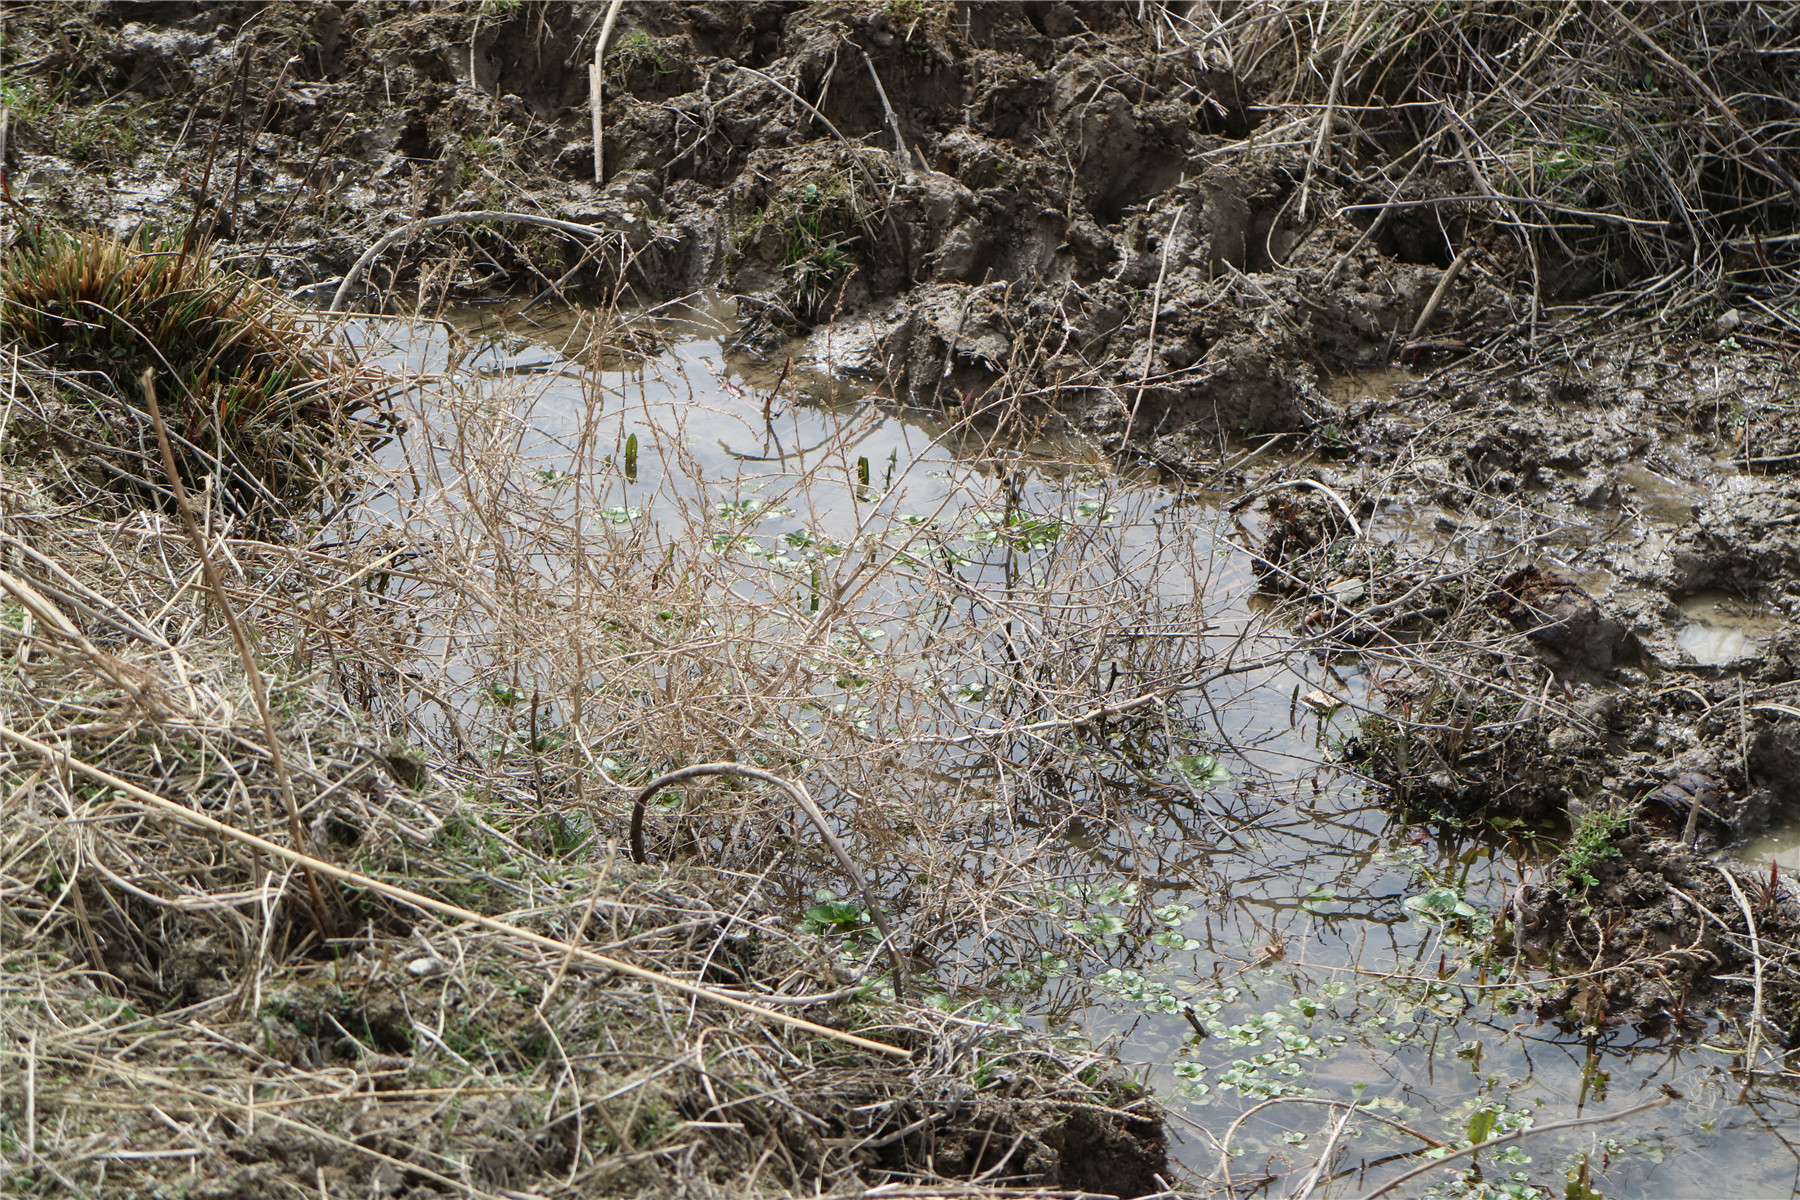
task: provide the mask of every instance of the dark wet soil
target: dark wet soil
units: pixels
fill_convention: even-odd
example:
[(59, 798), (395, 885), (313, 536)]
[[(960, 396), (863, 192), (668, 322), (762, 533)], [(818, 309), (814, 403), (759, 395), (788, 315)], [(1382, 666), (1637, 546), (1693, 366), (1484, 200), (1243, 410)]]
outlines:
[[(868, 364), (900, 395), (930, 402), (1045, 398), (1090, 431), (1179, 462), (1225, 433), (1303, 430), (1329, 417), (1316, 387), (1321, 375), (1386, 361), (1412, 328), (1450, 261), (1444, 235), (1393, 220), (1372, 240), (1350, 218), (1321, 216), (1357, 199), (1333, 176), (1300, 193), (1306, 154), (1288, 139), (1257, 147), (1252, 84), (1194, 65), (1118, 5), (744, 4), (626, 7), (607, 64), (603, 182), (596, 185), (586, 77), (594, 14), (585, 8), (183, 4), (15, 7), (13, 62), (88, 111), (80, 118), (16, 106), (10, 148), (15, 188), (31, 208), (113, 225), (185, 225), (197, 208), (205, 230), (258, 254), (258, 266), (293, 286), (342, 273), (377, 236), (410, 219), (470, 208), (528, 211), (606, 230), (605, 252), (583, 261), (578, 240), (518, 228), (452, 236), (462, 259), (446, 269), (444, 237), (401, 248), (371, 279), (410, 298), (564, 287), (652, 302), (711, 286), (748, 296), (746, 345), (772, 347), (827, 320), (882, 306), (886, 315)], [(1513, 300), (1483, 273), (1467, 272), (1443, 297), (1432, 331), (1455, 342), (1487, 341), (1514, 323)]]
[[(170, 4), (9, 5), (5, 57), (16, 88), (6, 160), (20, 211), (112, 227), (196, 225), (289, 289), (332, 284), (377, 239), (415, 219), (471, 209), (529, 212), (602, 230), (597, 243), (498, 221), (400, 243), (371, 269), (365, 304), (552, 294), (650, 304), (711, 287), (743, 296), (739, 351), (778, 363), (797, 354), (880, 381), (887, 400), (952, 412), (1048, 411), (1104, 443), (1213, 486), (1244, 485), (1264, 525), (1264, 580), (1311, 653), (1380, 664), (1384, 682), (1350, 755), (1401, 805), (1437, 820), (1481, 821), (1540, 850), (1614, 817), (1612, 849), (1570, 873), (1566, 853), (1517, 897), (1507, 947), (1574, 980), (1557, 1004), (1578, 1019), (1688, 1022), (1702, 1009), (1748, 1021), (1761, 945), (1763, 1014), (1787, 1045), (1800, 1007), (1775, 950), (1800, 936), (1793, 883), (1705, 850), (1741, 843), (1800, 807), (1800, 542), (1800, 417), (1788, 369), (1733, 342), (1734, 310), (1681, 312), (1627, 324), (1581, 306), (1597, 286), (1574, 258), (1532, 267), (1454, 161), (1431, 164), (1384, 191), (1373, 180), (1401, 151), (1367, 135), (1334, 166), (1313, 164), (1312, 126), (1288, 122), (1262, 64), (1237, 77), (1167, 43), (1126, 5), (885, 3), (626, 5), (606, 58), (602, 181), (596, 183), (586, 74), (602, 5)], [(1682, 602), (1711, 589), (1759, 607), (1777, 631), (1716, 662), (1685, 649)], [(1237, 438), (1283, 434), (1276, 477), (1235, 468)], [(1399, 365), (1411, 371), (1394, 386), (1342, 391), (1337, 376)], [(1065, 1168), (1046, 1183), (1111, 1189)]]

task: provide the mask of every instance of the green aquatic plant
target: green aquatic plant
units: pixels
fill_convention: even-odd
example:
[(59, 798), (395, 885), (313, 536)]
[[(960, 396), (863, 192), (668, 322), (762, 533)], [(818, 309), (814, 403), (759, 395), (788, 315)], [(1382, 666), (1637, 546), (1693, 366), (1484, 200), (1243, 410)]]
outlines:
[(1629, 826), (1632, 813), (1600, 807), (1590, 807), (1573, 816), (1571, 834), (1558, 860), (1559, 872), (1570, 884), (1588, 888), (1597, 886), (1598, 881), (1593, 872), (1596, 865), (1605, 860), (1619, 857), (1619, 851), (1614, 839)]

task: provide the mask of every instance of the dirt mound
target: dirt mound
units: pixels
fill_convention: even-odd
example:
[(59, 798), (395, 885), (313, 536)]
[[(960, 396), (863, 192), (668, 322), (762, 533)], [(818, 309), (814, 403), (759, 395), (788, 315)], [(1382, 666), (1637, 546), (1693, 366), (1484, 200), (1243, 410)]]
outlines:
[[(1570, 104), (1583, 97), (1570, 78), (1596, 44), (1625, 45), (1688, 92), (1682, 104), (1711, 112), (1680, 56), (1701, 53), (1730, 14), (1712, 5), (1653, 35), (1566, 13), (1540, 28), (1472, 13), (1461, 51), (1428, 53), (1412, 10), (1393, 28), (1310, 28), (1273, 4), (1208, 29), (1192, 14), (1097, 4), (948, 5), (903, 3), (626, 5), (606, 51), (601, 183), (586, 98), (599, 14), (583, 7), (323, 4), (14, 6), (7, 55), (25, 101), (13, 108), (13, 188), (29, 205), (111, 223), (184, 225), (195, 212), (216, 235), (268, 248), (266, 268), (294, 287), (343, 269), (381, 234), (409, 220), (465, 209), (543, 213), (606, 231), (603, 250), (559, 234), (490, 225), (394, 248), (372, 282), (419, 296), (619, 290), (649, 302), (712, 286), (747, 294), (770, 342), (898, 297), (909, 310), (882, 341), (880, 360), (898, 395), (915, 403), (1051, 404), (1091, 431), (1180, 463), (1221, 433), (1314, 429), (1338, 418), (1317, 391), (1319, 375), (1392, 359), (1489, 347), (1519, 328), (1536, 337), (1545, 304), (1594, 292), (1593, 258), (1612, 254), (1611, 287), (1673, 251), (1649, 231), (1662, 200), (1639, 189), (1645, 168), (1509, 126), (1490, 135), (1544, 161), (1535, 177), (1507, 179), (1506, 147), (1468, 134), (1501, 93), (1456, 106), (1427, 97), (1458, 94), (1521, 44), (1533, 47), (1528, 67)], [(1742, 183), (1766, 193), (1768, 223), (1784, 212), (1779, 167)], [(1691, 236), (1714, 241), (1741, 232), (1742, 219), (1710, 216)], [(1521, 216), (1548, 211), (1561, 223), (1541, 234)], [(1748, 59), (1732, 68), (1780, 94)]]
[(1617, 840), (1618, 857), (1592, 866), (1593, 885), (1569, 889), (1549, 885), (1522, 889), (1508, 913), (1512, 928), (1500, 938), (1500, 950), (1516, 950), (1536, 965), (1573, 978), (1559, 994), (1547, 980), (1539, 989), (1553, 992), (1541, 1015), (1601, 1028), (1635, 1022), (1650, 1036), (1704, 1037), (1709, 1012), (1742, 1029), (1749, 1044), (1773, 1042), (1791, 1050), (1800, 1008), (1800, 991), (1793, 986), (1794, 946), (1800, 942), (1800, 898), (1789, 881), (1766, 872), (1759, 876), (1641, 834)]

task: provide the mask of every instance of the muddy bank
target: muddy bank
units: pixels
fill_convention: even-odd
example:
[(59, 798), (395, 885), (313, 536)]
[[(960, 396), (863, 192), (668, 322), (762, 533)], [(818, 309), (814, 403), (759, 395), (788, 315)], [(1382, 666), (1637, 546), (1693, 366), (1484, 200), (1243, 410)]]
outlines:
[[(1640, 1023), (1659, 1036), (1718, 1019), (1738, 1037), (1787, 1045), (1800, 1012), (1786, 979), (1800, 895), (1765, 846), (1786, 845), (1800, 805), (1795, 744), (1800, 722), (1791, 479), (1736, 456), (1745, 443), (1778, 435), (1789, 418), (1783, 368), (1706, 352), (1679, 366), (1649, 349), (1634, 363), (1610, 355), (1495, 380), (1453, 368), (1365, 396), (1361, 429), (1393, 433), (1269, 473), (1244, 504), (1257, 514), (1263, 586), (1317, 657), (1377, 677), (1369, 709), (1357, 714), (1343, 753), (1424, 828), (1480, 826), (1517, 856), (1522, 883), (1499, 921), (1498, 952), (1546, 969), (1547, 1015), (1576, 1005), (1585, 1024)], [(1721, 438), (1718, 418), (1728, 404), (1738, 415)]]
[[(599, 242), (499, 224), (394, 247), (370, 279), (399, 303), (490, 294), (625, 294), (645, 303), (713, 286), (747, 296), (745, 346), (775, 355), (788, 337), (868, 311), (840, 334), (838, 352), (882, 380), (897, 398), (954, 409), (1046, 403), (1088, 432), (1175, 464), (1201, 459), (1222, 433), (1319, 432), (1345, 419), (1319, 390), (1321, 377), (1364, 365), (1474, 353), (1507, 358), (1507, 342), (1585, 313), (1641, 307), (1605, 294), (1679, 250), (1632, 188), (1646, 167), (1530, 142), (1539, 173), (1498, 192), (1488, 149), (1460, 132), (1495, 99), (1437, 113), (1425, 97), (1457, 88), (1508, 40), (1526, 39), (1554, 89), (1611, 30), (1560, 19), (1540, 29), (1474, 16), (1465, 54), (1431, 54), (1351, 28), (1309, 34), (1277, 6), (1210, 29), (1193, 14), (1116, 5), (767, 4), (625, 7), (607, 54), (601, 182), (586, 104), (597, 13), (577, 6), (104, 4), (10, 8), (7, 56), (20, 89), (8, 150), (14, 189), (28, 208), (110, 225), (201, 226), (292, 288), (341, 274), (373, 240), (409, 220), (461, 210), (518, 210), (601, 230)], [(1660, 329), (1751, 333), (1765, 314), (1706, 294), (1673, 306), (1661, 295)], [(1745, 234), (1742, 218), (1709, 217), (1680, 234), (1697, 246)], [(1786, 194), (1753, 176), (1754, 224), (1781, 225)], [(1729, 14), (1707, 11), (1662, 36), (1698, 37)], [(1519, 214), (1549, 210), (1559, 222), (1538, 233)], [(1672, 70), (1652, 49), (1640, 48), (1650, 74)]]

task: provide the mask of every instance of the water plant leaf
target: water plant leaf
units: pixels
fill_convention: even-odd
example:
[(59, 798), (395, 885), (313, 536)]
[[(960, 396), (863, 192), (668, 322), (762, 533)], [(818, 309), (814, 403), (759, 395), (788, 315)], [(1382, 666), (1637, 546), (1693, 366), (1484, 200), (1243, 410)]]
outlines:
[(1191, 783), (1198, 787), (1211, 787), (1227, 782), (1231, 778), (1229, 769), (1214, 756), (1202, 753), (1182, 755), (1172, 760), (1174, 764)]
[(1479, 909), (1466, 901), (1456, 888), (1439, 886), (1403, 899), (1403, 904), (1408, 910), (1421, 919), (1438, 924), (1446, 924), (1454, 920), (1479, 916)]

